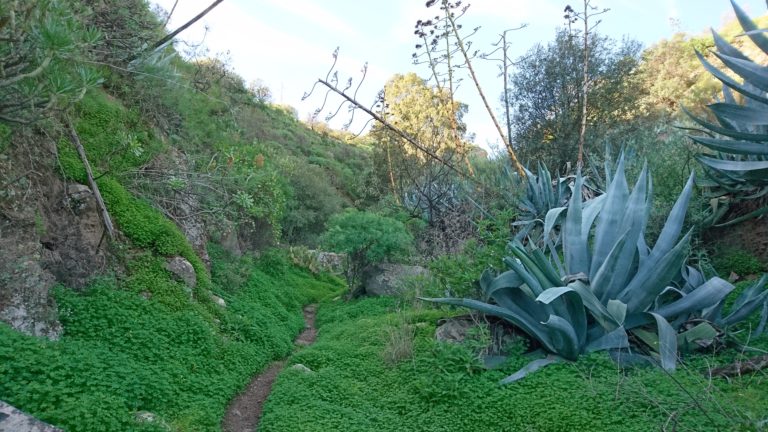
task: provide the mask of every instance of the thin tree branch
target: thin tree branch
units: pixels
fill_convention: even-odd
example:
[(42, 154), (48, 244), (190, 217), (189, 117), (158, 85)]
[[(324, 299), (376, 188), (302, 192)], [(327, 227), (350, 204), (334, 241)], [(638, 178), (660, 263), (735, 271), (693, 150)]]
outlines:
[(174, 38), (193, 24), (202, 18), (222, 2), (224, 0), (216, 0), (204, 10), (186, 23), (181, 26), (152, 45), (150, 51), (154, 50), (162, 46)]

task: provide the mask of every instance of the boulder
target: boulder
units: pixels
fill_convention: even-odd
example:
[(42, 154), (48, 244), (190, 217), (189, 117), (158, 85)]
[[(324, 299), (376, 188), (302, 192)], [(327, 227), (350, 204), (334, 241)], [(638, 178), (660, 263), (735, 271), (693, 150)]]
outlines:
[(166, 265), (166, 269), (173, 274), (176, 279), (185, 283), (190, 288), (194, 288), (196, 284), (196, 276), (195, 269), (189, 261), (182, 257), (177, 256), (169, 260)]
[(0, 432), (62, 432), (62, 430), (47, 424), (25, 413), (0, 400)]
[(223, 308), (226, 308), (226, 304), (225, 300), (215, 295), (211, 294), (210, 296), (211, 300), (219, 306)]
[(303, 373), (307, 373), (309, 374), (314, 373), (314, 371), (304, 365), (299, 363), (300, 364), (295, 364), (290, 367), (291, 370), (295, 370)]
[(318, 265), (321, 270), (336, 274), (343, 274), (346, 266), (346, 254), (342, 254), (320, 251), (309, 251), (316, 254), (316, 258)]
[(429, 276), (429, 271), (423, 267), (388, 263), (382, 263), (370, 267), (363, 275), (363, 284), (367, 295), (374, 296), (394, 296), (399, 295), (402, 291), (404, 281), (409, 278), (419, 276)]

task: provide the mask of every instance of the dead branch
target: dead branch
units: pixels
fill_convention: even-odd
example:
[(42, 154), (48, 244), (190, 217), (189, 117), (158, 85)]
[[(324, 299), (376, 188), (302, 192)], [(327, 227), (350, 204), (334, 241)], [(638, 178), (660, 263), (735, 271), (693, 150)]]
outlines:
[(768, 367), (768, 355), (762, 355), (741, 361), (737, 361), (729, 365), (712, 369), (706, 373), (712, 376), (718, 376), (727, 378), (741, 376), (757, 372)]
[(68, 115), (65, 119), (66, 124), (72, 143), (75, 147), (85, 168), (87, 175), (90, 187), (93, 193), (101, 213), (103, 223), (106, 231), (110, 239), (114, 239), (115, 237), (113, 224), (110, 216), (93, 176), (92, 170), (83, 146), (75, 129)]

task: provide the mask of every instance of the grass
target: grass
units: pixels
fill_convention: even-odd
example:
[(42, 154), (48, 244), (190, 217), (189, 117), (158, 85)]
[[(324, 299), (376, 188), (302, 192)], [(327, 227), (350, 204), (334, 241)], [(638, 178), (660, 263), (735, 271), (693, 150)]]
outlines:
[[(335, 302), (321, 307), (318, 314), (319, 338), (316, 344), (293, 355), (289, 363), (301, 363), (316, 372), (308, 374), (287, 369), (280, 375), (266, 406), (259, 431), (456, 431), (479, 430), (510, 431), (592, 431), (611, 430), (634, 431), (663, 430), (697, 431), (722, 430), (758, 430), (755, 423), (768, 417), (768, 375), (764, 373), (727, 382), (721, 379), (708, 381), (704, 373), (708, 367), (727, 363), (742, 354), (734, 350), (689, 356), (672, 378), (655, 368), (639, 368), (622, 371), (604, 353), (591, 355), (578, 362), (552, 365), (512, 385), (498, 386), (498, 381), (526, 364), (530, 360), (523, 355), (511, 357), (500, 370), (484, 370), (470, 346), (443, 344), (434, 341), (435, 323), (446, 311), (399, 309), (392, 299), (364, 299), (351, 303)], [(393, 329), (402, 325), (413, 332), (413, 353), (395, 362), (390, 361)], [(768, 337), (751, 343), (764, 349), (768, 347)]]
[[(105, 278), (93, 284), (83, 294), (62, 287), (56, 292), (65, 334), (58, 342), (51, 342), (23, 335), (2, 324), (0, 330), (0, 399), (68, 431), (163, 431), (163, 423), (178, 431), (217, 431), (227, 403), (249, 380), (271, 360), (287, 355), (293, 347), (293, 340), (303, 327), (301, 305), (337, 295), (342, 286), (336, 279), (325, 277), (319, 279), (304, 271), (286, 264), (280, 274), (256, 260), (234, 258), (213, 247), (212, 290), (227, 301), (227, 309), (188, 299), (180, 284), (173, 281), (151, 254), (139, 257), (125, 278)], [(155, 414), (159, 420), (152, 423), (137, 423), (135, 415), (143, 410)], [(234, 281), (229, 273), (239, 275)]]

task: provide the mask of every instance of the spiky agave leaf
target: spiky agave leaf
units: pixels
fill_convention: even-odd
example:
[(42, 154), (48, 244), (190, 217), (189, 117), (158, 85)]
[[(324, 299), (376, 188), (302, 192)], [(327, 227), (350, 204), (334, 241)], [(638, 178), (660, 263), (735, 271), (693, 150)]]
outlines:
[[(690, 232), (683, 234), (686, 212), (693, 191), (694, 179), (693, 173), (672, 209), (653, 247), (646, 245), (645, 232), (652, 202), (652, 179), (645, 166), (632, 189), (627, 186), (622, 156), (605, 194), (584, 202), (580, 194), (570, 200), (567, 208), (557, 211), (565, 216), (562, 230), (563, 263), (553, 245), (549, 244), (549, 257), (537, 246), (514, 241), (509, 244), (510, 257), (503, 259), (509, 270), (498, 275), (488, 270), (480, 278), (484, 301), (469, 299), (425, 299), (436, 302), (467, 307), (500, 317), (518, 326), (551, 353), (567, 360), (574, 360), (586, 352), (629, 347), (628, 331), (654, 350), (660, 366), (668, 370), (674, 370), (679, 346), (687, 349), (696, 345), (698, 335), (709, 338), (711, 325), (678, 334), (683, 324), (693, 319), (708, 318), (720, 326), (734, 324), (761, 307), (768, 310), (767, 276), (743, 293), (725, 317), (721, 313), (725, 299), (734, 286), (719, 278), (707, 280), (695, 268), (683, 266), (687, 255)], [(504, 382), (514, 381), (551, 362), (537, 360)], [(579, 191), (584, 179), (579, 172), (576, 177), (574, 189)]]
[[(533, 173), (526, 168), (525, 190), (525, 194), (519, 200), (518, 205), (520, 212), (518, 219), (513, 225), (521, 227), (515, 238), (521, 240), (528, 238), (535, 243), (541, 244), (543, 239), (542, 232), (542, 227), (545, 223), (545, 218), (551, 209), (560, 207), (566, 204), (572, 194), (572, 190), (568, 187), (569, 177), (561, 177), (557, 172), (554, 177), (544, 164), (538, 162), (537, 173)], [(516, 173), (511, 173), (515, 178), (519, 179)]]
[[(730, 225), (768, 213), (768, 154), (768, 67), (759, 65), (719, 35), (712, 31), (717, 51), (712, 52), (732, 74), (726, 73), (712, 64), (701, 53), (695, 52), (704, 68), (723, 84), (724, 100), (707, 106), (719, 124), (715, 124), (699, 118), (683, 109), (697, 124), (725, 138), (690, 136), (692, 140), (712, 151), (697, 156), (705, 171), (714, 182), (710, 195), (720, 197), (724, 205), (720, 207), (724, 212), (714, 208), (710, 220), (714, 224), (728, 212), (729, 204), (749, 200), (759, 200), (759, 208), (744, 215), (736, 215), (723, 224)], [(758, 30), (752, 19), (732, 0), (734, 11), (745, 33), (759, 49), (768, 55), (768, 37)], [(733, 96), (732, 90), (744, 96), (742, 103), (738, 103)]]

